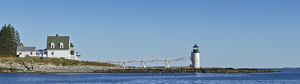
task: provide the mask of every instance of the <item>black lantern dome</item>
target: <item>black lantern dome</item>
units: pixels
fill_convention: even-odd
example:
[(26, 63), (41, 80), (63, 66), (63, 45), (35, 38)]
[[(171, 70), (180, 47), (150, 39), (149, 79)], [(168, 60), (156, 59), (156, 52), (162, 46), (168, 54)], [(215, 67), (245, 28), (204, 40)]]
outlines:
[(193, 47), (193, 53), (199, 53), (199, 48), (196, 44), (195, 42), (195, 45)]

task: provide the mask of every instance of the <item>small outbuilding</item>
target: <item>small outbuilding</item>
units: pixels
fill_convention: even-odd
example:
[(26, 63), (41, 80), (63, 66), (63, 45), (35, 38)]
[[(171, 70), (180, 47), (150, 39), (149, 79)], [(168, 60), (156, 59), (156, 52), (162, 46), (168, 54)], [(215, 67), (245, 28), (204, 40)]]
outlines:
[(25, 57), (26, 55), (33, 56), (38, 56), (39, 52), (40, 51), (36, 50), (36, 47), (27, 47), (21, 46), (23, 47), (17, 47), (17, 56), (21, 57)]

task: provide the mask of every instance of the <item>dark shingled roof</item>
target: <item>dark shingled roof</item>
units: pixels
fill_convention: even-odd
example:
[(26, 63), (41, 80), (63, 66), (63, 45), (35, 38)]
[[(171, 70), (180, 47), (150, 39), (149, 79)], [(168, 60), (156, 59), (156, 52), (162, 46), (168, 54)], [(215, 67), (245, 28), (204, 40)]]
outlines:
[[(47, 39), (47, 51), (49, 48), (49, 50), (53, 49), (57, 49), (55, 50), (60, 49), (69, 49), (70, 36), (48, 36)], [(55, 44), (55, 48), (51, 48), (51, 45), (49, 45), (53, 42)], [(63, 43), (63, 48), (61, 48), (59, 47), (59, 43), (63, 42), (61, 43)]]
[(17, 51), (35, 51), (36, 49), (36, 47), (17, 47)]

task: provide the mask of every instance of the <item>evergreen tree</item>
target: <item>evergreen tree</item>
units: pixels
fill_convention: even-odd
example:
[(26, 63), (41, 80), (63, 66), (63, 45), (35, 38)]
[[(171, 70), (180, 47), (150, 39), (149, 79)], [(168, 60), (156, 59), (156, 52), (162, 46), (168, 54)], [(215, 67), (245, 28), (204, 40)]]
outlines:
[(0, 54), (15, 55), (17, 51), (16, 50), (18, 45), (21, 45), (19, 34), (11, 24), (6, 25), (6, 23), (3, 27), (2, 25), (2, 28), (0, 32)]
[(70, 47), (74, 47), (73, 43), (70, 42)]
[(14, 41), (16, 42), (17, 46), (21, 46), (22, 44), (20, 37), (20, 36), (17, 30), (15, 32)]
[(0, 36), (0, 54), (3, 54), (4, 50), (3, 49), (3, 45), (1, 35)]

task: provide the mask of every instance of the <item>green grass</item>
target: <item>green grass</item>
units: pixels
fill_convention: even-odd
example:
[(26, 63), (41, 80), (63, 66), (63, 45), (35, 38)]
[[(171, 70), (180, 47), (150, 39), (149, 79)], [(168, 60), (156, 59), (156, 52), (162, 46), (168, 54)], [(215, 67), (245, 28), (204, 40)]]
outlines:
[(17, 57), (13, 55), (6, 55), (0, 54), (0, 61), (3, 62), (9, 61), (20, 62), (35, 63), (44, 64), (61, 65), (65, 66), (70, 65), (85, 65), (102, 66), (120, 66), (116, 64), (99, 63), (97, 62), (85, 61), (80, 61), (67, 59), (61, 58), (56, 58), (40, 57), (31, 56), (21, 57)]
[(0, 57), (17, 57), (14, 55), (12, 55), (0, 54)]

